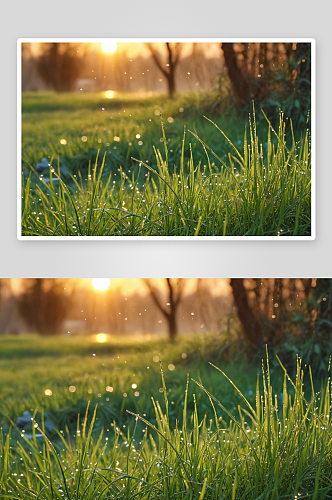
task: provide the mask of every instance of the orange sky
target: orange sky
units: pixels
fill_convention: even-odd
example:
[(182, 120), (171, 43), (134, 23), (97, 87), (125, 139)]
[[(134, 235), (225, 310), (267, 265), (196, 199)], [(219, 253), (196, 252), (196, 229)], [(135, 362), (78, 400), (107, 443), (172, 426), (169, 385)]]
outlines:
[[(126, 52), (128, 57), (134, 57), (138, 55), (143, 55), (150, 56), (150, 52), (148, 48), (146, 43), (140, 42), (117, 42), (118, 44), (117, 52)], [(207, 57), (220, 57), (220, 43), (211, 43), (201, 42), (201, 45), (204, 45), (205, 49), (205, 53)], [(40, 53), (40, 48), (41, 44), (36, 42), (30, 43), (32, 55), (37, 57)], [(192, 43), (183, 42), (182, 56), (185, 56), (192, 52)], [(104, 53), (101, 47), (101, 43), (91, 42), (91, 49), (95, 50), (99, 50)], [(161, 52), (165, 50), (165, 42), (159, 42), (152, 44), (157, 48), (158, 48)]]
[[(140, 278), (111, 278), (111, 287), (118, 289), (122, 289), (123, 293), (130, 295), (137, 292), (144, 294), (149, 293), (147, 287)], [(213, 295), (227, 294), (230, 293), (229, 280), (224, 278), (220, 279), (216, 279), (210, 280), (211, 291)], [(191, 294), (196, 288), (196, 278), (189, 278), (187, 281), (184, 294)], [(21, 278), (11, 278), (11, 288), (14, 293), (20, 293), (21, 289)], [(161, 288), (165, 287), (165, 278), (152, 278), (151, 280), (156, 287)], [(82, 286), (86, 287), (92, 290), (92, 278), (80, 278)], [(95, 292), (99, 294), (104, 292)]]

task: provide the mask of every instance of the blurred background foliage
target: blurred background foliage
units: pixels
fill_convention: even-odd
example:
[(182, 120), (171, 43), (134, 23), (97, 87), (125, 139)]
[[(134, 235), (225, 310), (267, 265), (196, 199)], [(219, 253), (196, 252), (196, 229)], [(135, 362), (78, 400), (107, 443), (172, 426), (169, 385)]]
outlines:
[[(101, 333), (135, 339), (146, 335), (157, 341), (176, 343), (179, 339), (194, 335), (201, 339), (208, 333), (221, 338), (215, 351), (213, 344), (207, 348), (211, 358), (235, 359), (242, 355), (260, 359), (267, 343), (273, 361), (276, 353), (290, 369), (295, 368), (298, 353), (317, 375), (326, 369), (329, 363), (332, 327), (332, 279), (313, 278), (189, 279), (112, 279), (104, 290), (96, 289), (95, 283), (88, 279), (38, 278), (20, 279), (1, 279), (0, 332), (4, 334), (36, 333), (43, 336), (54, 335), (89, 335)], [(105, 343), (99, 349), (106, 349)]]
[(197, 43), (135, 43), (119, 43), (110, 49), (98, 43), (23, 43), (22, 48), (22, 91), (53, 90), (57, 92), (70, 91), (101, 91), (109, 89), (122, 92), (147, 92), (164, 91), (172, 98), (177, 92), (208, 90), (213, 96), (211, 104), (211, 94), (207, 100), (207, 108), (221, 112), (233, 106), (247, 114), (251, 109), (253, 100), (258, 107), (263, 107), (268, 116), (278, 118), (280, 108), (296, 124), (305, 123), (307, 114), (311, 106), (311, 44), (300, 42)]

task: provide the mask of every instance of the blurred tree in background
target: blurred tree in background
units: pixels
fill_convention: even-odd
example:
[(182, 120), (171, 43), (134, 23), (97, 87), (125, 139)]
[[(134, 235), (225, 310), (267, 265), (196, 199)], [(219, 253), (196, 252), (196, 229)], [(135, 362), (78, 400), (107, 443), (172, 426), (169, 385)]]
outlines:
[[(127, 294), (124, 283), (120, 282), (104, 292), (95, 291), (88, 280), (77, 280), (78, 288), (74, 279), (21, 279), (16, 285), (18, 294), (11, 285), (11, 280), (0, 280), (0, 333), (16, 333), (28, 330), (44, 335), (62, 334), (69, 330), (73, 333), (95, 333), (100, 331), (123, 335), (142, 334), (163, 334), (167, 332), (170, 341), (176, 341), (180, 334), (213, 332), (220, 335), (225, 359), (233, 356), (237, 359), (247, 355), (261, 358), (267, 343), (272, 362), (276, 363), (276, 353), (289, 370), (296, 369), (296, 354), (300, 356), (316, 375), (321, 375), (327, 368), (331, 351), (332, 329), (332, 278), (234, 278), (227, 280), (165, 278), (156, 280), (146, 279), (140, 282), (145, 285)], [(217, 347), (212, 346), (210, 356), (219, 356)], [(25, 323), (20, 323), (11, 321), (16, 317), (21, 317)]]
[(159, 54), (154, 47), (152, 43), (147, 43), (148, 46), (154, 61), (167, 80), (168, 90), (169, 97), (172, 98), (176, 90), (175, 81), (175, 72), (179, 62), (181, 51), (183, 44), (179, 43), (175, 43), (173, 44), (169, 43), (165, 43), (167, 50), (167, 60), (166, 67), (169, 69), (165, 69)]
[(168, 328), (169, 338), (171, 342), (175, 341), (178, 335), (177, 314), (178, 309), (182, 299), (185, 283), (186, 280), (182, 278), (177, 279), (165, 278), (165, 281), (167, 285), (168, 293), (168, 297), (167, 302), (164, 307), (162, 300), (160, 296), (149, 279), (144, 279), (145, 283), (149, 289), (151, 296), (155, 303), (155, 304), (162, 313), (166, 319), (168, 324)]
[[(96, 43), (40, 43), (38, 56), (33, 53), (29, 44), (22, 44), (23, 89), (39, 89), (41, 84), (35, 78), (36, 71), (47, 87), (57, 91), (71, 91), (77, 89), (78, 79), (84, 79), (83, 90), (106, 90), (110, 88), (120, 91), (165, 90), (164, 83), (171, 98), (179, 90), (194, 90), (209, 88), (211, 92), (203, 97), (206, 103), (202, 103), (204, 112), (215, 111), (224, 112), (233, 108), (235, 104), (246, 114), (251, 111), (253, 100), (258, 110), (261, 106), (267, 116), (274, 120), (279, 118), (279, 109), (296, 124), (305, 124), (311, 105), (311, 43), (284, 42), (192, 43), (167, 43), (141, 43), (142, 51), (132, 59), (130, 55), (130, 45), (123, 44), (111, 55), (103, 53)], [(213, 44), (214, 48), (210, 55), (210, 49)]]
[(10, 279), (8, 278), (0, 278), (0, 334), (2, 334), (5, 329), (7, 323), (11, 313), (11, 308), (8, 307), (8, 304), (6, 304), (4, 299), (7, 291), (10, 289)]
[(58, 92), (69, 91), (73, 90), (82, 70), (84, 66), (83, 62), (85, 56), (85, 52), (81, 44), (67, 43), (46, 43), (44, 51), (37, 61), (37, 71), (44, 82), (54, 90)]
[(57, 334), (61, 333), (61, 327), (71, 307), (71, 301), (69, 296), (65, 292), (65, 285), (67, 280), (52, 278), (34, 278), (36, 279), (27, 278), (25, 282), (24, 290), (18, 298), (18, 308), (19, 312), (29, 327), (32, 327), (38, 333), (42, 335)]
[(240, 279), (236, 278), (230, 280), (237, 312), (241, 325), (242, 337), (245, 349), (252, 353), (262, 354), (262, 349), (267, 343), (271, 354), (277, 354), (289, 370), (296, 368), (296, 357), (297, 353), (303, 360), (305, 364), (311, 366), (313, 373), (320, 375), (327, 370), (331, 353), (332, 327), (332, 279), (318, 278), (270, 278)]
[(320, 335), (327, 336), (329, 341), (331, 340), (332, 322), (332, 279), (328, 278), (320, 278), (316, 280), (316, 284), (314, 298), (314, 302), (312, 303), (314, 307), (314, 318), (315, 333)]
[(248, 108), (253, 100), (257, 106), (263, 107), (268, 116), (273, 112), (281, 110), (294, 121), (301, 123), (305, 122), (307, 113), (311, 106), (311, 43), (222, 43), (221, 46), (229, 79), (231, 82), (233, 93), (240, 105)]
[(259, 349), (263, 343), (271, 342), (276, 343), (294, 332), (290, 326), (293, 320), (301, 317), (305, 323), (308, 319), (308, 301), (317, 281), (309, 278), (294, 279), (290, 278), (255, 278), (251, 279), (234, 278), (230, 279), (234, 299), (244, 338), (248, 341), (252, 349)]

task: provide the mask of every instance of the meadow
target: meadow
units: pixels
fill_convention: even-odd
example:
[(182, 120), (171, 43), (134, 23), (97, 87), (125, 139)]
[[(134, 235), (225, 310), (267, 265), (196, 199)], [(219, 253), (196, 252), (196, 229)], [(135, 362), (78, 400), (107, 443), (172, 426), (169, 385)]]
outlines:
[[(225, 103), (225, 99), (218, 99), (214, 93), (183, 93), (171, 101), (161, 94), (116, 94), (108, 100), (103, 93), (56, 94), (41, 92), (22, 94), (22, 236), (307, 236), (311, 234), (311, 140), (308, 126), (293, 128), (290, 118), (277, 113), (269, 117), (261, 110), (252, 110), (250, 116)], [(47, 175), (38, 173), (34, 169), (44, 156), (51, 163)]]
[[(0, 406), (2, 427), (0, 441), (0, 497), (6, 499), (168, 499), (192, 499), (203, 500), (331, 498), (331, 433), (330, 378), (313, 380), (307, 366), (301, 369), (299, 359), (296, 376), (291, 378), (266, 356), (263, 367), (253, 358), (242, 356), (228, 360), (224, 355), (227, 337), (208, 334), (181, 337), (177, 343), (170, 345), (163, 336), (119, 337), (109, 336), (107, 343), (98, 343), (95, 336), (38, 337), (33, 335), (7, 336), (0, 337)], [(33, 421), (23, 430), (14, 424), (23, 411), (30, 411)]]

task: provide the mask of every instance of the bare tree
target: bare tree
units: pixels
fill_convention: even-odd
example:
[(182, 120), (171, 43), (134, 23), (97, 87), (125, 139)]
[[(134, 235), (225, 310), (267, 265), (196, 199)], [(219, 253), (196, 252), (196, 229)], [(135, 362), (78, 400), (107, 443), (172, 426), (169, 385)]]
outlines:
[(165, 308), (163, 305), (162, 301), (158, 293), (152, 283), (148, 278), (143, 280), (149, 289), (152, 298), (155, 303), (166, 319), (168, 323), (168, 328), (170, 341), (174, 342), (178, 334), (177, 323), (177, 319), (176, 317), (178, 308), (180, 304), (183, 294), (185, 282), (185, 279), (177, 279), (173, 281), (169, 278), (165, 278), (168, 290), (168, 301)]
[(178, 43), (171, 45), (170, 43), (166, 43), (168, 57), (166, 66), (168, 69), (167, 71), (164, 66), (163, 66), (158, 53), (152, 43), (148, 43), (147, 45), (156, 64), (165, 77), (167, 81), (169, 97), (172, 98), (175, 92), (175, 71), (178, 64), (182, 46), (184, 44)]

